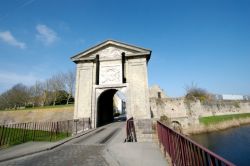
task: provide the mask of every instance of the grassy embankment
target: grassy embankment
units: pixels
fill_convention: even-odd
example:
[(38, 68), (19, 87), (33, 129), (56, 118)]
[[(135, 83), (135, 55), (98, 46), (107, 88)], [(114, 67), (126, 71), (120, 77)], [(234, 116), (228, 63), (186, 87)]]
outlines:
[(205, 125), (211, 125), (221, 123), (227, 121), (233, 120), (237, 120), (246, 118), (250, 118), (250, 113), (245, 113), (241, 114), (236, 114), (226, 115), (212, 116), (206, 117), (202, 117), (199, 119), (200, 123), (204, 124)]
[(234, 127), (239, 127), (240, 125), (249, 124), (250, 124), (250, 113), (244, 113), (242, 114), (237, 114), (223, 115), (204, 117), (202, 117), (199, 119), (200, 125), (198, 125), (192, 126), (184, 130), (184, 133), (187, 134), (197, 134), (211, 132), (223, 130)]
[[(39, 122), (41, 118), (45, 119), (47, 121), (56, 121), (65, 120), (68, 111), (64, 112), (61, 110), (69, 110), (73, 109), (74, 104), (69, 104), (71, 105), (64, 105), (48, 106), (40, 107), (28, 108), (16, 110), (1, 110), (0, 109), (2, 118), (1, 116), (2, 121), (8, 119), (20, 120), (16, 122), (11, 122), (14, 123), (22, 123), (39, 120)], [(51, 135), (51, 131), (31, 130), (26, 130), (19, 128), (4, 128), (0, 125), (0, 131), (1, 147), (7, 147), (18, 144), (30, 141), (57, 141), (66, 138), (68, 134), (66, 133), (59, 133), (55, 134), (55, 133)], [(51, 119), (45, 118), (48, 116), (53, 119)], [(59, 112), (59, 114), (53, 114), (57, 112)], [(53, 118), (53, 116), (56, 116), (57, 118)], [(66, 113), (65, 115), (63, 114)]]

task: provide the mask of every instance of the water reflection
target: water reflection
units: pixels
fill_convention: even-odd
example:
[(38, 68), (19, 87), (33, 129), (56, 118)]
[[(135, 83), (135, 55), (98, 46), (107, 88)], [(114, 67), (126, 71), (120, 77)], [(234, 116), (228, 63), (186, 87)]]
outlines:
[(233, 128), (221, 131), (208, 133), (204, 134), (194, 135), (190, 136), (192, 139), (211, 150), (216, 153), (222, 156), (226, 159), (240, 166), (249, 166), (250, 164), (250, 125), (247, 125), (236, 128)]

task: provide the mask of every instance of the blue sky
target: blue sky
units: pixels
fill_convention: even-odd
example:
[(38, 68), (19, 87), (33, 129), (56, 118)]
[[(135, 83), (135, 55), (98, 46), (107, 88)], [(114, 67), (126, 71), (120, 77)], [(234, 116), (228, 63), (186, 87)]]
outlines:
[(158, 84), (166, 91), (167, 95), (177, 97), (185, 94), (185, 87), (194, 83), (203, 88), (214, 93), (246, 94), (250, 94), (250, 0), (176, 0), (156, 0), (152, 1), (146, 0), (98, 0), (74, 0), (70, 1), (62, 0), (58, 1), (40, 0), (2, 0), (0, 7), (0, 93), (19, 82), (29, 85), (33, 84), (36, 80), (44, 80), (56, 73), (75, 69), (75, 64), (70, 61), (70, 57), (96, 44), (108, 39), (113, 39), (151, 49), (152, 55), (148, 69), (150, 85)]

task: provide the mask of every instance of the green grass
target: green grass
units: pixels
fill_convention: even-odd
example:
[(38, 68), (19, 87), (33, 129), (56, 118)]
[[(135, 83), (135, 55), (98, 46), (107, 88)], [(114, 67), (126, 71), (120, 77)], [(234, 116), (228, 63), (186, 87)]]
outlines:
[(204, 124), (206, 125), (219, 123), (224, 121), (228, 121), (234, 119), (240, 119), (250, 117), (250, 113), (246, 113), (242, 114), (238, 114), (224, 115), (216, 116), (202, 117), (199, 119), (200, 123)]
[(27, 130), (15, 128), (0, 128), (0, 139), (2, 140), (0, 146), (1, 147), (7, 147), (23, 143), (31, 141), (57, 141), (65, 138), (69, 136), (71, 134), (68, 134), (65, 132), (55, 134), (55, 133), (51, 135), (52, 134), (48, 131), (34, 130)]
[(69, 104), (67, 105), (61, 105), (49, 106), (37, 107), (33, 107), (21, 109), (13, 110), (15, 109), (5, 110), (0, 110), (1, 111), (27, 111), (34, 110), (49, 109), (63, 108), (67, 108), (72, 107), (75, 105), (73, 104)]

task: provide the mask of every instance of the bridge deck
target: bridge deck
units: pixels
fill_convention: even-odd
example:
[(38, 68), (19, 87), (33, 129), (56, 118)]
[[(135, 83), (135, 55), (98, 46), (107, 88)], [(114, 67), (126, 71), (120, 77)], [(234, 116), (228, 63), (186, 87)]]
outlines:
[[(102, 127), (95, 130), (87, 134), (83, 135), (68, 142), (52, 150), (48, 150), (35, 154), (17, 158), (2, 162), (0, 162), (0, 165), (61, 165), (108, 165), (155, 165), (167, 165), (166, 161), (160, 151), (158, 147), (155, 143), (123, 143), (125, 138), (125, 122), (117, 122)], [(30, 142), (22, 145), (15, 146), (11, 148), (0, 151), (0, 160), (13, 157), (21, 156), (21, 154), (27, 154), (30, 152), (34, 153), (53, 146), (56, 144), (54, 143), (35, 143)]]

